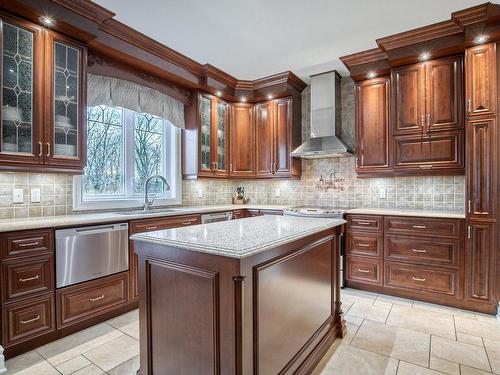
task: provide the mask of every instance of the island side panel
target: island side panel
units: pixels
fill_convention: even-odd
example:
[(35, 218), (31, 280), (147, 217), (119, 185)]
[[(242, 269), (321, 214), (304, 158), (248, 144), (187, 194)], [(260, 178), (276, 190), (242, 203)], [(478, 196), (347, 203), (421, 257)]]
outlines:
[(343, 225), (307, 237), (294, 242), (242, 260), (241, 272), (244, 276), (243, 311), (243, 374), (277, 374), (308, 373), (313, 369), (335, 339), (342, 335), (341, 318), (336, 315), (339, 265), (336, 259), (339, 255), (338, 239), (343, 231)]
[(238, 260), (137, 241), (136, 248), (139, 258), (140, 330), (140, 344), (141, 364), (138, 374), (144, 375), (155, 374), (235, 374), (234, 295), (233, 276), (239, 274)]

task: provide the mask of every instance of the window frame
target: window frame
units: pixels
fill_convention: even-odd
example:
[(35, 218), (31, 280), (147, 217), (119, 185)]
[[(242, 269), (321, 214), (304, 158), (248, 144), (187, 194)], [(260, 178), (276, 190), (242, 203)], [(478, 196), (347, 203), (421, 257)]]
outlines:
[[(83, 175), (74, 176), (73, 181), (73, 211), (89, 211), (117, 209), (131, 209), (142, 208), (144, 205), (144, 194), (135, 194), (134, 190), (135, 168), (135, 154), (134, 150), (135, 138), (136, 112), (123, 107), (123, 139), (122, 148), (123, 194), (117, 195), (102, 195), (91, 198), (85, 197), (83, 193)], [(178, 205), (182, 203), (181, 146), (181, 129), (172, 125), (169, 127), (165, 127), (163, 148), (164, 147), (165, 164), (162, 174), (170, 185), (170, 189), (166, 196), (158, 196), (154, 201), (152, 207)], [(167, 150), (172, 150), (170, 156), (175, 155), (175, 157), (168, 158)]]

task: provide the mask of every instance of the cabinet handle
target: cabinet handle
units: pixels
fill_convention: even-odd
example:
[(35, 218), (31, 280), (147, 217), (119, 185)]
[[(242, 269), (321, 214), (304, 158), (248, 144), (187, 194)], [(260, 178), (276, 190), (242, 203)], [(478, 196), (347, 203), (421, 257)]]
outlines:
[(370, 273), (370, 270), (362, 269), (358, 269), (358, 272), (365, 273)]
[(369, 244), (359, 243), (358, 242), (358, 246), (363, 247), (369, 247), (370, 245)]
[(46, 156), (49, 157), (50, 157), (51, 150), (51, 146), (50, 143), (46, 143), (47, 147), (47, 152)]
[(471, 98), (467, 99), (467, 110), (470, 114), (471, 110), (471, 99), (469, 99)]
[(431, 117), (430, 112), (427, 116), (427, 123), (428, 129), (429, 131)]
[(471, 239), (471, 233), (472, 229), (470, 225), (468, 227), (468, 232), (467, 230), (468, 235), (468, 239)]
[(426, 229), (426, 226), (424, 225), (412, 225), (413, 228), (418, 229)]
[(471, 200), (468, 200), (468, 213), (471, 213)]
[(31, 319), (25, 320), (21, 320), (20, 323), (22, 324), (26, 324), (34, 322), (40, 320), (40, 315), (37, 315), (37, 316)]
[(234, 164), (230, 163), (230, 171), (233, 171), (233, 165)]
[(420, 253), (425, 253), (428, 251), (424, 249), (412, 249), (413, 252)]
[(158, 228), (158, 226), (149, 226), (144, 228), (147, 230), (154, 230)]
[(89, 300), (90, 302), (94, 302), (104, 299), (104, 295), (101, 295), (101, 296), (93, 298), (90, 298)]
[(18, 246), (20, 247), (24, 247), (35, 246), (39, 244), (39, 242), (37, 241), (35, 242), (23, 243), (19, 243)]
[(422, 169), (432, 169), (433, 167), (433, 165), (420, 165), (419, 168)]
[(424, 282), (426, 281), (426, 278), (422, 278), (413, 277), (411, 278), (415, 281)]
[(371, 223), (372, 222), (361, 221), (356, 222), (360, 225), (370, 225)]
[(20, 277), (19, 282), (26, 282), (35, 280), (39, 279), (39, 275), (36, 275), (36, 276), (28, 278), (23, 278), (25, 279), (21, 278)]
[(39, 146), (39, 152), (38, 156), (40, 157), (43, 156), (43, 143), (40, 141), (38, 142)]
[(423, 128), (425, 125), (425, 115), (421, 115), (421, 127)]

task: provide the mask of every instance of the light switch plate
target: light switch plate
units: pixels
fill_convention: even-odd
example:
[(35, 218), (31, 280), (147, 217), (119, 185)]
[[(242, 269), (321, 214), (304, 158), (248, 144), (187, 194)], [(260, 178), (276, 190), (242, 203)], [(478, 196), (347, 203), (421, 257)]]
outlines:
[(41, 199), (41, 193), (39, 188), (32, 188), (31, 191), (31, 203), (40, 203)]
[(198, 198), (203, 198), (203, 191), (200, 187), (200, 189), (198, 189)]
[(379, 198), (382, 199), (386, 199), (386, 189), (387, 188), (383, 187), (379, 189)]
[(24, 201), (24, 194), (23, 189), (15, 188), (13, 190), (13, 203), (23, 203)]
[(280, 197), (280, 190), (281, 189), (277, 188), (275, 190), (275, 197)]

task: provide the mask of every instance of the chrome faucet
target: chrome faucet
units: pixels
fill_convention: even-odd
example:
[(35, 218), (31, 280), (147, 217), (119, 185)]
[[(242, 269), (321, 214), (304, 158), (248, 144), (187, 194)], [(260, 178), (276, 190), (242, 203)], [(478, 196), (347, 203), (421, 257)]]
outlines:
[(154, 179), (158, 178), (162, 180), (165, 186), (164, 191), (168, 191), (170, 190), (170, 186), (164, 177), (160, 175), (151, 175), (145, 180), (144, 187), (144, 211), (149, 211), (151, 206), (153, 205), (155, 198), (154, 196), (151, 200), (150, 200), (148, 196), (148, 189), (150, 181)]

